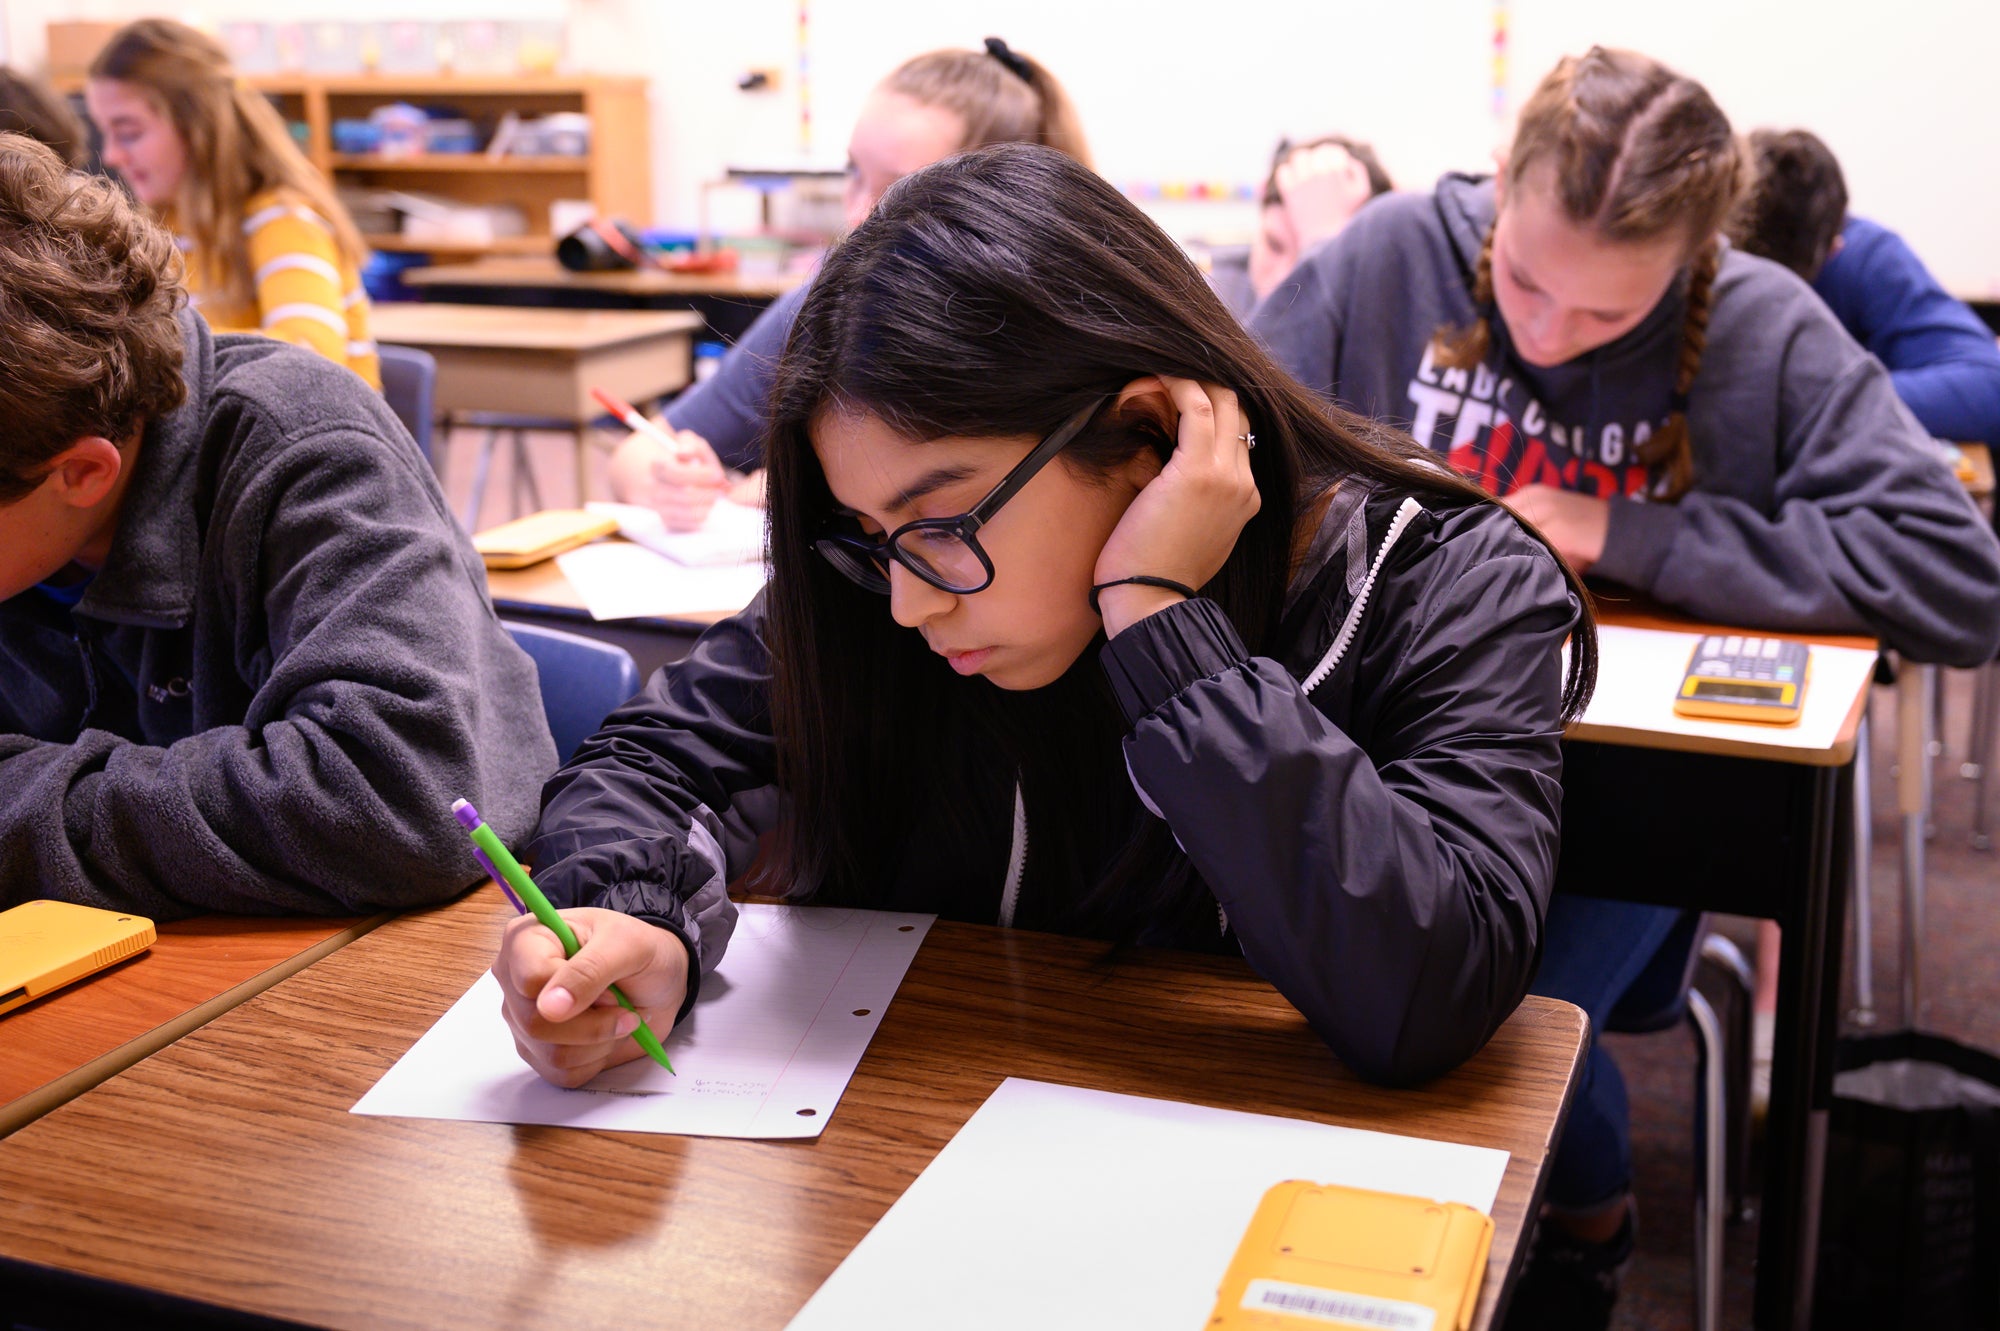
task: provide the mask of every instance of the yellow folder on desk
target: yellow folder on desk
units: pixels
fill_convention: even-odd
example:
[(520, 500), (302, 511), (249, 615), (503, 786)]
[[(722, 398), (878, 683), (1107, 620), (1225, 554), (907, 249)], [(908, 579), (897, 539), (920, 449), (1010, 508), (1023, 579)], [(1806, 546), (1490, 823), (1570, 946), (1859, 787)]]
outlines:
[(1223, 1280), (1208, 1326), (1213, 1331), (1316, 1331), (1462, 1331), (1470, 1324), (1494, 1229), (1489, 1217), (1469, 1206), (1395, 1194), (1293, 1180), (1276, 1185), (1265, 1194)]

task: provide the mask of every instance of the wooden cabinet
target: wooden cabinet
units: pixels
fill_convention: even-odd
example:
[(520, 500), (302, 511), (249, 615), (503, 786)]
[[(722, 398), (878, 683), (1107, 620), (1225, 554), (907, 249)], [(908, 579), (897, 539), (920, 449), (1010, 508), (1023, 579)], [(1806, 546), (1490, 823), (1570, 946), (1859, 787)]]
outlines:
[[(456, 257), (492, 254), (547, 254), (552, 248), (550, 205), (557, 200), (590, 200), (600, 215), (615, 216), (641, 226), (651, 224), (652, 202), (646, 80), (639, 77), (593, 76), (367, 75), (278, 74), (251, 76), (249, 81), (275, 101), (287, 119), (307, 125), (306, 154), (338, 187), (409, 190), (471, 205), (512, 204), (524, 212), (528, 233), (482, 245), (408, 241), (395, 235), (369, 235), (370, 246), (383, 251), (421, 251)], [(483, 142), (507, 111), (526, 118), (561, 112), (581, 112), (591, 120), (590, 152), (584, 157), (453, 155), (437, 154), (400, 158), (335, 154), (331, 127), (336, 120), (365, 119), (375, 108), (397, 102), (453, 108), (475, 124)], [(60, 81), (80, 87), (80, 78)]]

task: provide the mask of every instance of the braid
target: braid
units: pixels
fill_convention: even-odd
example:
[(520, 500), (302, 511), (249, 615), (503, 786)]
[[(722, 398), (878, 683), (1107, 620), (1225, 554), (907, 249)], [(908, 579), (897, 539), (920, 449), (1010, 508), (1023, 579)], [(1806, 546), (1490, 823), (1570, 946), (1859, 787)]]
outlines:
[(1454, 369), (1471, 369), (1482, 363), (1489, 353), (1491, 344), (1491, 322), (1495, 311), (1492, 272), (1492, 254), (1494, 239), (1494, 225), (1489, 225), (1476, 262), (1472, 297), (1477, 312), (1473, 324), (1459, 329), (1441, 328), (1434, 335), (1432, 343), (1436, 362)]
[(1640, 457), (1648, 466), (1663, 499), (1677, 501), (1693, 485), (1692, 443), (1687, 422), (1688, 401), (1704, 353), (1713, 300), (1713, 288), (1720, 266), (1720, 244), (1712, 238), (1698, 253), (1691, 268), (1679, 356), (1669, 417), (1663, 428), (1640, 451)]

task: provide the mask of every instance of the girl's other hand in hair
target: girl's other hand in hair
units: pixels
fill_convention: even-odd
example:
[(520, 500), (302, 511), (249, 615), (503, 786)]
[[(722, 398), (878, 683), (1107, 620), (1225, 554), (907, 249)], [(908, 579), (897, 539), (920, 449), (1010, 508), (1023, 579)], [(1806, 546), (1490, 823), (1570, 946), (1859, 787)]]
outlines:
[(1295, 236), (1298, 257), (1303, 258), (1313, 247), (1337, 234), (1372, 195), (1366, 167), (1338, 144), (1324, 144), (1295, 151), (1276, 170), (1276, 183)]
[(1525, 486), (1503, 500), (1516, 515), (1538, 528), (1578, 574), (1585, 574), (1602, 556), (1608, 533), (1610, 504), (1607, 500), (1575, 493), (1544, 484)]
[[(1092, 582), (1099, 584), (1137, 575), (1159, 577), (1199, 589), (1219, 572), (1261, 500), (1250, 466), (1250, 448), (1244, 437), (1252, 431), (1232, 390), (1187, 379), (1162, 377), (1134, 381), (1121, 396), (1121, 408), (1154, 411), (1175, 435), (1178, 442), (1162, 467), (1142, 485), (1097, 558)], [(1130, 584), (1104, 590), (1099, 602), (1107, 635), (1114, 636), (1132, 623), (1182, 598), (1170, 589)]]

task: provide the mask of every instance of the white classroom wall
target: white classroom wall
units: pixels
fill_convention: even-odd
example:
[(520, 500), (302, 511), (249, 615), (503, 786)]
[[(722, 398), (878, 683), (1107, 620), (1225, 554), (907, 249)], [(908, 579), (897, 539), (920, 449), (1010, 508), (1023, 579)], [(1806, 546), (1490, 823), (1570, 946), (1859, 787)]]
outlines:
[[(1202, 181), (1255, 183), (1277, 136), (1339, 130), (1373, 141), (1399, 181), (1422, 188), (1448, 167), (1481, 168), (1507, 129), (1492, 113), (1494, 0), (1240, 0), (1227, 6), (1171, 0), (1142, 4), (1069, 0), (807, 0), (814, 164), (839, 165), (847, 129), (867, 89), (901, 58), (938, 45), (973, 45), (991, 33), (1044, 60), (1075, 94), (1101, 170), (1120, 185)], [(1707, 83), (1738, 126), (1803, 125), (1825, 136), (1845, 164), (1856, 209), (1900, 229), (1952, 289), (2000, 297), (2000, 115), (1991, 92), (1993, 53), (2000, 50), (2000, 4), (1992, 0), (1912, 0), (1890, 12), (1852, 0), (1509, 0), (1506, 92), (1514, 107), (1559, 55), (1597, 41), (1645, 49)], [(573, 66), (653, 78), (656, 221), (692, 226), (702, 183), (729, 165), (798, 162), (798, 0), (313, 0), (201, 0), (153, 5), (122, 0), (3, 0), (8, 58), (32, 68), (43, 53), (42, 25), (51, 18), (121, 18), (162, 11), (210, 24), (236, 18), (567, 18)], [(1224, 239), (1247, 234), (1251, 210), (1240, 204), (1149, 204), (1176, 233)], [(742, 94), (735, 78), (751, 67), (782, 71), (775, 92)]]

